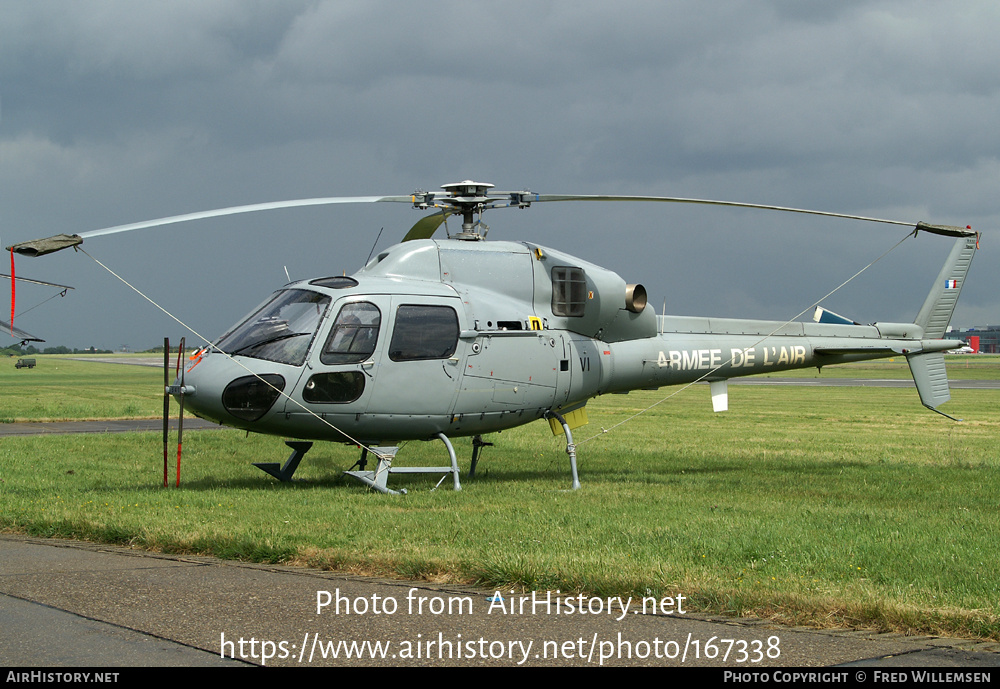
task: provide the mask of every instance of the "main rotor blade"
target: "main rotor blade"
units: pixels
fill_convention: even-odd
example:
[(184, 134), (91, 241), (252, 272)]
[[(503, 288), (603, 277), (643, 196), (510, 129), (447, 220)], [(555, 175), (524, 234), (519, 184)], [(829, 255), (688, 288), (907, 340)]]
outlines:
[[(448, 215), (464, 212), (481, 212), (487, 207), (514, 206), (524, 207), (536, 202), (569, 201), (614, 201), (682, 203), (770, 210), (815, 215), (913, 227), (917, 230), (950, 236), (972, 236), (977, 234), (970, 229), (952, 226), (910, 222), (857, 215), (762, 204), (678, 197), (655, 196), (535, 194), (527, 191), (505, 193), (501, 196), (487, 196), (470, 199), (450, 197), (441, 200), (450, 206), (417, 222), (403, 240), (430, 237)], [(387, 196), (329, 197), (244, 205), (168, 217), (85, 232), (78, 235), (58, 235), (50, 238), (20, 243), (6, 248), (24, 255), (39, 256), (80, 244), (86, 238), (228, 215), (295, 207), (353, 203), (397, 202), (410, 203), (420, 208), (435, 207), (442, 208), (441, 204), (430, 204), (432, 196), (420, 191), (411, 195)]]
[(179, 215), (100, 229), (81, 233), (77, 235), (58, 235), (49, 238), (19, 243), (6, 248), (22, 255), (40, 256), (80, 244), (87, 238), (159, 226), (222, 216), (295, 207), (353, 203), (396, 202), (413, 203), (414, 195), (399, 196), (327, 197), (245, 205)]
[(413, 196), (374, 196), (314, 198), (245, 205), (179, 215), (85, 232), (79, 234), (83, 239), (99, 236), (152, 227), (236, 214), (295, 207), (355, 203), (394, 202), (412, 203)]
[(14, 327), (6, 321), (0, 320), (0, 330), (13, 336), (23, 342), (31, 341), (38, 342), (45, 342), (44, 340), (28, 333), (18, 328)]
[(442, 210), (441, 212), (426, 216), (417, 221), (405, 236), (402, 241), (404, 242), (416, 239), (428, 239), (435, 233), (437, 229), (446, 219), (450, 215), (455, 214), (447, 210)]
[(772, 205), (677, 197), (642, 196), (598, 195), (575, 195), (533, 194), (526, 196), (526, 200), (533, 202), (566, 201), (620, 201), (643, 202), (662, 202), (726, 206), (781, 211), (841, 218), (905, 226), (917, 226), (914, 222), (885, 219), (856, 215), (787, 207)]
[[(24, 282), (41, 285), (61, 288), (62, 289), (75, 289), (72, 287), (54, 283), (15, 276), (13, 279), (19, 282)], [(0, 273), (0, 278), (11, 279), (11, 275)]]

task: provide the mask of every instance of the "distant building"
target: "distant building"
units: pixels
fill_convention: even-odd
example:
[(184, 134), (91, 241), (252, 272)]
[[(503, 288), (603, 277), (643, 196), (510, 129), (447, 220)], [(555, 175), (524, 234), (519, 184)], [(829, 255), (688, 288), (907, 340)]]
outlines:
[(984, 326), (977, 326), (967, 329), (951, 329), (946, 336), (950, 339), (960, 339), (973, 344), (974, 338), (978, 338), (979, 345), (978, 350), (979, 353), (1000, 353), (1000, 325), (988, 325)]

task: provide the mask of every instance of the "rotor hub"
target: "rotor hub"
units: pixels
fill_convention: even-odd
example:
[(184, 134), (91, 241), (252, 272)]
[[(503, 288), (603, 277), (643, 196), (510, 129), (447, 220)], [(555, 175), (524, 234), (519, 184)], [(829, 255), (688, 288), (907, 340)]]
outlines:
[(487, 208), (516, 206), (522, 208), (530, 206), (533, 194), (527, 190), (512, 192), (491, 192), (495, 185), (469, 180), (442, 185), (443, 194), (433, 192), (417, 191), (412, 194), (413, 206), (418, 209), (443, 208), (449, 214), (461, 214), (463, 218), (462, 231), (454, 237), (459, 239), (478, 240), (483, 239), (488, 228), (480, 220), (476, 220), (475, 215), (481, 216)]

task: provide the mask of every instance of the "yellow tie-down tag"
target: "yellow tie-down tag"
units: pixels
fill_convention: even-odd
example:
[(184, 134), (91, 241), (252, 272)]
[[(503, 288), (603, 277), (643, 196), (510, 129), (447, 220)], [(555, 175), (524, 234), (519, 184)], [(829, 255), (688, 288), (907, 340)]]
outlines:
[(530, 330), (543, 330), (543, 325), (541, 319), (537, 317), (529, 317)]
[[(573, 430), (589, 423), (585, 406), (580, 408), (562, 415), (570, 429)], [(548, 420), (553, 435), (562, 435), (564, 432), (561, 423), (554, 417), (549, 417)]]

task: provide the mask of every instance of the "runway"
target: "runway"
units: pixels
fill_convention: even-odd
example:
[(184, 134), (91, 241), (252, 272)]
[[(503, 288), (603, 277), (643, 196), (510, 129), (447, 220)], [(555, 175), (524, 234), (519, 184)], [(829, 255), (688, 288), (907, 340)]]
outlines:
[[(10, 436), (53, 435), (81, 433), (106, 433), (162, 431), (162, 419), (117, 419), (116, 420), (82, 421), (37, 422), (0, 423), (0, 437)], [(193, 417), (184, 419), (184, 430), (207, 430), (224, 428), (217, 424)], [(177, 419), (170, 419), (169, 424), (171, 432), (177, 432)]]

